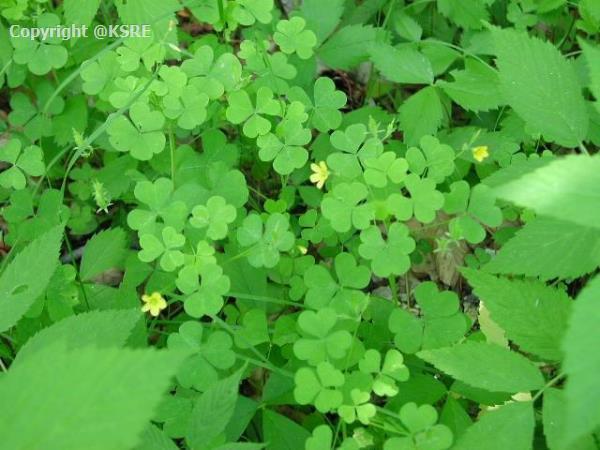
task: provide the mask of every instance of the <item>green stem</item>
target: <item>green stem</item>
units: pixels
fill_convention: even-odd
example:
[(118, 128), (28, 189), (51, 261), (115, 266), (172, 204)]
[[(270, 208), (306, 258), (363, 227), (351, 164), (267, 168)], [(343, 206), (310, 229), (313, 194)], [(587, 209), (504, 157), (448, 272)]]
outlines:
[(80, 287), (84, 300), (86, 306), (88, 311), (90, 310), (90, 307), (85, 288), (85, 286), (81, 278), (78, 264), (76, 262), (68, 236), (66, 230), (63, 232), (64, 236), (64, 240), (72, 263), (76, 269), (76, 280)]
[(170, 158), (170, 164), (171, 178), (174, 188), (176, 187), (175, 170), (176, 172), (175, 161), (175, 151), (176, 149), (175, 138), (172, 125), (169, 128), (169, 136)]
[(388, 277), (389, 286), (391, 291), (392, 298), (396, 304), (399, 304), (398, 291), (397, 289), (396, 278), (393, 274)]
[(588, 150), (583, 143), (584, 142), (580, 142), (579, 144), (579, 148), (583, 154), (588, 155), (589, 155), (589, 151)]
[(278, 304), (297, 307), (303, 308), (306, 307), (302, 304), (290, 301), (283, 300), (269, 297), (259, 296), (250, 294), (230, 292), (227, 296), (245, 300), (249, 300), (270, 303)]
[(566, 376), (566, 373), (561, 372), (553, 378), (546, 383), (543, 388), (542, 388), (533, 396), (531, 401), (533, 403), (548, 389), (553, 386), (559, 381)]

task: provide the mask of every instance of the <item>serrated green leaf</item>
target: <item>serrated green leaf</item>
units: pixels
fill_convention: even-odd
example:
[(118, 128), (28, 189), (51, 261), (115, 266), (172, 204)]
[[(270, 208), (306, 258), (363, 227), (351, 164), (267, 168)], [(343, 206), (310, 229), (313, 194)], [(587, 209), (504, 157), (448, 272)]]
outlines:
[(316, 34), (319, 44), (325, 40), (333, 31), (339, 23), (344, 10), (345, 0), (330, 0), (326, 2), (319, 0), (304, 0), (299, 12), (307, 23), (307, 28), (311, 30)]
[(49, 450), (81, 450), (129, 449), (138, 442), (139, 434), (153, 417), (155, 410), (173, 375), (185, 354), (146, 349), (140, 350), (88, 347), (70, 350), (61, 341), (43, 348), (9, 371), (0, 381), (0, 431), (3, 437), (3, 446), (13, 449), (42, 448)]
[(550, 388), (544, 392), (543, 401), (543, 419), (544, 433), (549, 450), (565, 450), (569, 449), (578, 450), (598, 450), (593, 435), (585, 435), (579, 438), (568, 447), (563, 446), (563, 439), (567, 425), (567, 402), (565, 396), (565, 391), (554, 388)]
[(35, 301), (45, 290), (58, 264), (59, 251), (61, 246), (63, 234), (63, 226), (57, 226), (37, 238), (20, 252), (4, 271), (0, 278), (0, 332), (4, 332), (13, 326), (27, 311)]
[(449, 347), (431, 350), (423, 350), (416, 355), (458, 380), (462, 381), (474, 387), (485, 389), (494, 392), (506, 392), (513, 393), (538, 389), (543, 386), (544, 380), (538, 368), (522, 355), (496, 345), (479, 342), (469, 341)]
[(369, 50), (371, 60), (384, 77), (391, 81), (398, 83), (415, 84), (431, 84), (433, 81), (433, 70), (428, 59), (417, 50), (409, 46), (396, 47), (383, 43), (374, 43)]
[(438, 8), (441, 13), (458, 25), (464, 28), (471, 29), (481, 29), (483, 26), (483, 21), (488, 20), (489, 14), (487, 10), (487, 4), (492, 3), (488, 0), (437, 0)]
[(573, 307), (573, 312), (569, 322), (569, 326), (563, 342), (563, 349), (565, 353), (563, 368), (568, 377), (565, 393), (567, 405), (566, 418), (567, 422), (563, 437), (563, 444), (569, 444), (588, 433), (593, 432), (600, 423), (600, 411), (597, 406), (600, 402), (600, 392), (597, 388), (597, 375), (600, 371), (600, 352), (594, 351), (600, 341), (600, 329), (597, 325), (600, 320), (600, 309), (597, 304), (600, 296), (600, 278), (596, 277), (590, 282), (578, 296)]
[(263, 434), (264, 440), (268, 443), (266, 449), (269, 450), (298, 450), (304, 448), (305, 441), (310, 437), (310, 433), (303, 427), (286, 417), (267, 409), (263, 414)]
[(437, 83), (451, 99), (465, 109), (476, 112), (494, 109), (503, 104), (503, 97), (500, 91), (498, 73), (488, 66), (474, 59), (466, 59), (464, 70), (450, 72), (454, 79), (452, 82), (441, 81)]
[(368, 58), (369, 46), (376, 40), (376, 29), (371, 26), (357, 25), (350, 25), (340, 29), (335, 33), (322, 45), (317, 53), (320, 58), (329, 66), (335, 69), (350, 70)]
[(589, 120), (579, 81), (572, 66), (551, 43), (511, 30), (495, 29), (493, 34), (503, 96), (516, 113), (533, 128), (542, 133), (546, 140), (568, 147), (576, 147), (583, 141), (587, 134)]
[(493, 321), (499, 325), (506, 333), (506, 337), (518, 345), (522, 350), (553, 361), (560, 361), (562, 358), (561, 341), (566, 330), (567, 323), (571, 310), (571, 299), (562, 291), (549, 287), (542, 283), (534, 281), (511, 280), (506, 278), (498, 278), (481, 271), (463, 269), (462, 272), (478, 297), (484, 301)]
[[(591, 272), (600, 265), (600, 231), (596, 228), (586, 227), (558, 220), (540, 217), (529, 222), (517, 232), (515, 236), (502, 246), (500, 250), (489, 263), (484, 266), (487, 271), (500, 274), (513, 274), (529, 276), (536, 276), (543, 280), (549, 280), (555, 278), (566, 279), (580, 276)], [(560, 260), (560, 264), (555, 263)]]
[(115, 228), (103, 231), (93, 236), (87, 243), (84, 250), (80, 267), (80, 276), (82, 280), (87, 281), (109, 269), (119, 267), (125, 255), (126, 247), (126, 236), (124, 231), (120, 228)]
[(63, 4), (65, 19), (65, 23), (69, 25), (71, 24), (84, 25), (89, 26), (91, 23), (97, 11), (100, 4), (100, 0), (92, 0), (84, 2), (81, 2), (77, 0), (65, 0)]
[(435, 86), (430, 86), (420, 90), (415, 94), (408, 98), (399, 108), (399, 120), (400, 128), (405, 134), (405, 143), (412, 146), (418, 145), (421, 138), (426, 135), (435, 135), (441, 125), (445, 115), (444, 107), (438, 90)]
[(199, 450), (212, 448), (215, 440), (223, 433), (233, 414), (238, 396), (239, 385), (243, 368), (232, 375), (216, 383), (200, 396), (196, 402), (193, 409), (186, 436), (186, 440), (191, 447)]
[(496, 410), (489, 411), (483, 414), (477, 422), (467, 429), (463, 435), (456, 443), (452, 450), (505, 450), (509, 448), (513, 450), (531, 450), (535, 423), (533, 409), (531, 402), (513, 402), (505, 405)]
[(530, 208), (541, 215), (588, 227), (600, 228), (600, 209), (598, 205), (600, 201), (600, 156), (573, 155), (558, 159), (515, 180), (499, 186), (494, 189), (498, 197), (512, 202), (520, 206)]
[(68, 317), (39, 332), (27, 341), (21, 348), (17, 354), (13, 366), (20, 363), (54, 342), (63, 341), (69, 350), (79, 349), (88, 346), (96, 346), (100, 348), (123, 346), (129, 337), (134, 327), (141, 317), (140, 309), (134, 309), (92, 311)]

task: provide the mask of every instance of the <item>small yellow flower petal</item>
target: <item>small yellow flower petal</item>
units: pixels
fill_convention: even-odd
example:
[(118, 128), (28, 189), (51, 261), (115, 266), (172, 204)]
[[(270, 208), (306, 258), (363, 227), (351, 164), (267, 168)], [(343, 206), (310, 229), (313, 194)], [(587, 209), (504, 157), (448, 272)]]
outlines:
[(142, 312), (150, 312), (151, 316), (157, 317), (163, 309), (164, 310), (167, 306), (167, 302), (161, 294), (157, 292), (153, 292), (152, 294), (148, 295), (146, 294), (142, 295), (142, 301), (145, 303), (142, 307)]
[(314, 173), (309, 177), (310, 181), (315, 184), (318, 189), (322, 189), (325, 183), (329, 176), (329, 171), (325, 161), (322, 161), (317, 164), (312, 163), (310, 167)]
[(488, 146), (478, 146), (474, 148), (473, 147), (472, 152), (473, 156), (476, 161), (481, 162), (485, 160), (485, 159), (489, 157), (489, 150)]

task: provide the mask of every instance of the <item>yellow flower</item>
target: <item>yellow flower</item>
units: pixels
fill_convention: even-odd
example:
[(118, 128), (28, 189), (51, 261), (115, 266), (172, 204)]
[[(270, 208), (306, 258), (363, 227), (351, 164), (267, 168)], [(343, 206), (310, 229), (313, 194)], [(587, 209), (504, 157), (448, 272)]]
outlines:
[(310, 181), (315, 184), (318, 189), (322, 188), (329, 176), (329, 170), (325, 162), (323, 160), (317, 164), (313, 163), (310, 166), (313, 173), (310, 177)]
[(157, 317), (160, 313), (160, 311), (164, 310), (167, 306), (167, 302), (161, 294), (157, 292), (153, 292), (150, 296), (146, 294), (142, 295), (142, 301), (145, 303), (142, 307), (142, 312), (150, 312), (151, 316)]
[(487, 158), (489, 157), (489, 150), (488, 146), (478, 146), (474, 148), (473, 147), (472, 152), (473, 156), (476, 161), (481, 162)]

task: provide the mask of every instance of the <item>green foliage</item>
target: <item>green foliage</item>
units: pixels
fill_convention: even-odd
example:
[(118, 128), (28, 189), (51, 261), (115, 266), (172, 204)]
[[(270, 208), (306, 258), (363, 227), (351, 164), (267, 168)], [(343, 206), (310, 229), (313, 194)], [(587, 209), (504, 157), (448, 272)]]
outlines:
[[(182, 359), (178, 354), (154, 351), (150, 349), (130, 349), (85, 347), (77, 350), (68, 350), (62, 342), (58, 341), (32, 355), (5, 375), (0, 382), (0, 390), (3, 400), (0, 412), (4, 442), (12, 448), (42, 447), (52, 449), (78, 449), (83, 445), (89, 448), (129, 448), (137, 442), (138, 434), (153, 415), (161, 396), (169, 385), (169, 379)], [(45, 408), (38, 408), (40, 400)]]
[(38, 298), (45, 291), (58, 264), (58, 258), (62, 242), (63, 226), (58, 226), (41, 235), (21, 251), (5, 269), (0, 277), (0, 330), (4, 332), (16, 324)]
[[(2, 448), (178, 450), (447, 450), (513, 449), (594, 450), (598, 441), (597, 270), (600, 264), (598, 149), (600, 142), (600, 10), (595, 0), (327, 0), (124, 0), (54, 1), (0, 0), (0, 169), (0, 427)], [(88, 36), (65, 35), (85, 24)], [(108, 28), (104, 40), (92, 34), (101, 26)]]
[(567, 147), (576, 147), (585, 139), (588, 129), (588, 117), (580, 85), (575, 72), (570, 64), (554, 46), (537, 38), (510, 30), (494, 30), (493, 33), (502, 93), (507, 102), (523, 120), (548, 140)]

